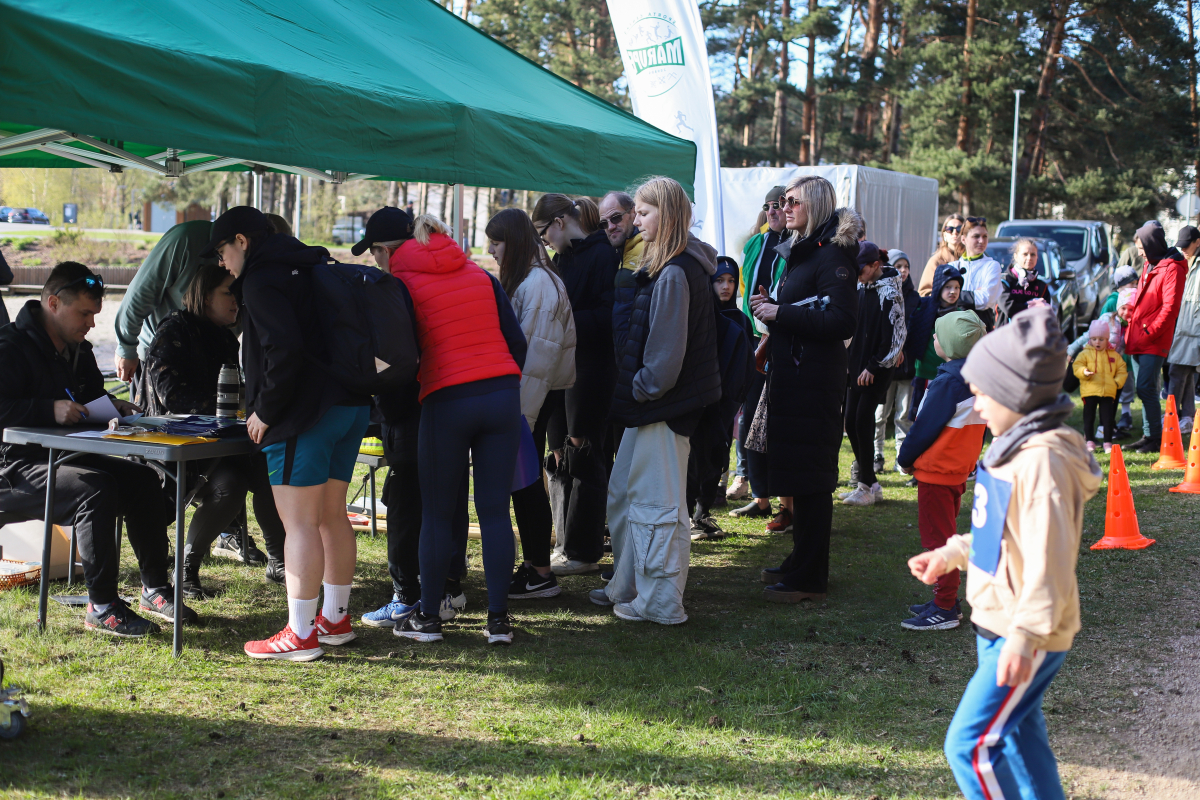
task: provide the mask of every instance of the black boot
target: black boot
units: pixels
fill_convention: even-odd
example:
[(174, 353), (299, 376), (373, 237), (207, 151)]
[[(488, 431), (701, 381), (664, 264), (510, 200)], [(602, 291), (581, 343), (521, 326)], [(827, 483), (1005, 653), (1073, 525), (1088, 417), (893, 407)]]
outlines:
[(183, 566), (183, 575), (181, 586), (183, 597), (192, 600), (204, 600), (213, 597), (214, 593), (204, 588), (200, 583), (199, 572), (203, 557), (202, 553), (189, 552), (185, 554)]

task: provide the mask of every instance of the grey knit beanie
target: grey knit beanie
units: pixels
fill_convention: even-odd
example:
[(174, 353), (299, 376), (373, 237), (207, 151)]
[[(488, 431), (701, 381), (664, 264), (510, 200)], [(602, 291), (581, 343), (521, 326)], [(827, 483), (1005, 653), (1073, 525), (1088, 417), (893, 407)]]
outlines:
[(1009, 409), (1024, 414), (1055, 401), (1061, 392), (1067, 364), (1067, 342), (1061, 331), (1055, 312), (1050, 307), (1034, 307), (1015, 315), (1010, 322), (982, 338), (968, 355), (961, 372), (962, 378)]

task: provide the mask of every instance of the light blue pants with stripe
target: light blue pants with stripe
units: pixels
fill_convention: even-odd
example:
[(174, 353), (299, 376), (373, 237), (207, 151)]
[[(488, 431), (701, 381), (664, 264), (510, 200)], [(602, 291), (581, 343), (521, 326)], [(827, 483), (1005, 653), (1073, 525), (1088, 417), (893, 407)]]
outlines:
[(1054, 652), (1035, 651), (1032, 677), (1028, 682), (1012, 687), (996, 686), (997, 664), (1005, 639), (990, 640), (977, 636), (978, 668), (969, 683), (948, 729), (944, 750), (955, 778), (967, 800), (1061, 800), (1064, 796), (1055, 758), (1049, 744), (1041, 705), (1044, 694), (1065, 660), (1066, 651)]

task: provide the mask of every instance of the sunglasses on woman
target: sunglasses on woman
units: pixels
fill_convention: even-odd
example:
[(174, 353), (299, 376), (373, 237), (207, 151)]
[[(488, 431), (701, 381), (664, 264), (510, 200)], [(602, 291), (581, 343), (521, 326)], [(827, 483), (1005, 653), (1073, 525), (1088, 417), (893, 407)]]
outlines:
[(781, 206), (788, 209), (794, 208), (803, 204), (803, 201), (790, 197), (785, 197), (781, 202)]
[(943, 228), (943, 232), (958, 233), (962, 230), (962, 225), (958, 226), (946, 226)]

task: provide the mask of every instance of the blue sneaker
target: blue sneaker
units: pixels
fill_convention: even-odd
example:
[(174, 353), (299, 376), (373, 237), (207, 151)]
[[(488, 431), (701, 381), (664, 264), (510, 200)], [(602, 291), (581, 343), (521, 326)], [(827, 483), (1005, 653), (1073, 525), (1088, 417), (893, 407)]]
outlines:
[(958, 600), (952, 609), (946, 610), (939, 608), (934, 603), (918, 616), (904, 621), (901, 624), (904, 629), (917, 631), (932, 630), (947, 630), (959, 627), (961, 615), (960, 604)]
[(393, 628), (419, 607), (419, 602), (408, 605), (399, 600), (398, 596), (394, 596), (392, 601), (374, 611), (366, 613), (361, 617), (361, 621), (368, 626), (378, 628)]
[[(933, 608), (936, 604), (934, 600), (930, 600), (925, 603), (910, 605), (909, 610), (914, 617), (919, 617), (927, 610)], [(957, 600), (954, 609), (957, 613), (958, 620), (962, 620), (964, 617), (960, 604)]]

